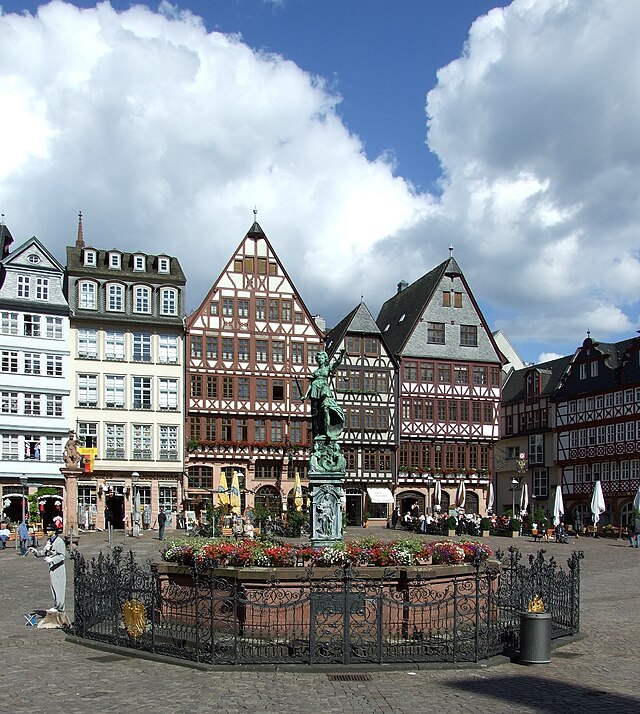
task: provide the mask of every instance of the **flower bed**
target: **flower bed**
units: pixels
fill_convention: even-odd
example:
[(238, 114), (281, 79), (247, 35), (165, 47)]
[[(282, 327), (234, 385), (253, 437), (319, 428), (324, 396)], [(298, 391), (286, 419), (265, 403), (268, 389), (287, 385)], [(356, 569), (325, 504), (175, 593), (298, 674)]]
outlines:
[(171, 540), (160, 550), (163, 561), (200, 569), (223, 567), (292, 567), (298, 565), (317, 567), (329, 567), (346, 565), (387, 567), (432, 564), (454, 565), (466, 562), (483, 562), (492, 555), (491, 549), (483, 543), (467, 540), (456, 543), (445, 541), (426, 542), (418, 538), (389, 541), (368, 538), (346, 543), (338, 543), (330, 547), (315, 548), (309, 544), (291, 544), (268, 539), (252, 541), (235, 541), (224, 539), (209, 540), (208, 539)]

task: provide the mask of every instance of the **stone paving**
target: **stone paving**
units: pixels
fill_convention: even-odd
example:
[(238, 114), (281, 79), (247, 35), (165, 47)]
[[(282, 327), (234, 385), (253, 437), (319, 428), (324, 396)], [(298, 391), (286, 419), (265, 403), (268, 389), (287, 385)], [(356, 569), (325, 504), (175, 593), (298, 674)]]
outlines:
[[(11, 548), (0, 552), (0, 645), (2, 654), (0, 697), (6, 711), (16, 714), (52, 711), (67, 713), (149, 712), (153, 714), (222, 711), (226, 714), (238, 712), (308, 713), (381, 712), (420, 712), (492, 714), (529, 713), (640, 713), (639, 667), (640, 663), (640, 549), (629, 549), (627, 541), (583, 538), (566, 545), (551, 543), (542, 546), (563, 565), (572, 549), (583, 549), (581, 637), (553, 651), (551, 664), (527, 667), (514, 663), (456, 668), (450, 666), (394, 671), (377, 668), (361, 674), (364, 681), (337, 681), (331, 673), (312, 671), (201, 671), (188, 667), (116, 655), (67, 642), (63, 632), (25, 627), (23, 613), (51, 606), (46, 563), (31, 556), (22, 558)], [(156, 557), (160, 544), (155, 533), (148, 532), (138, 539), (125, 539), (141, 559)], [(93, 533), (80, 536), (80, 550), (89, 556), (109, 547), (104, 533)], [(541, 546), (526, 539), (490, 538), (486, 540), (493, 549), (516, 544), (525, 553), (536, 552)], [(347, 537), (401, 535), (382, 529), (350, 529)], [(67, 601), (72, 605), (72, 585), (69, 581)], [(125, 544), (121, 532), (117, 543)], [(68, 581), (72, 580), (69, 562)]]

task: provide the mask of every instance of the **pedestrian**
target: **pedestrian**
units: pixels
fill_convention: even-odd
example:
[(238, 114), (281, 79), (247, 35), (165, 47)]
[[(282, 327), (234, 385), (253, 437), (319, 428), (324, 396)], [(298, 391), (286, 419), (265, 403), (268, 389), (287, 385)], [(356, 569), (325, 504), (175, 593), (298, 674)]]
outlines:
[(10, 538), (11, 532), (3, 521), (0, 525), (0, 549), (6, 549), (6, 543)]
[(392, 528), (395, 530), (397, 526), (398, 522), (401, 517), (401, 511), (399, 506), (397, 506), (394, 510), (392, 514), (391, 523)]
[(640, 540), (640, 511), (634, 511), (629, 518), (628, 532), (629, 530), (629, 547), (633, 547), (638, 548)]
[(20, 524), (18, 528), (18, 532), (20, 551), (20, 555), (26, 555), (30, 538), (28, 522), (26, 517)]
[(159, 540), (164, 540), (164, 535), (167, 517), (164, 510), (160, 510), (157, 520), (159, 528)]

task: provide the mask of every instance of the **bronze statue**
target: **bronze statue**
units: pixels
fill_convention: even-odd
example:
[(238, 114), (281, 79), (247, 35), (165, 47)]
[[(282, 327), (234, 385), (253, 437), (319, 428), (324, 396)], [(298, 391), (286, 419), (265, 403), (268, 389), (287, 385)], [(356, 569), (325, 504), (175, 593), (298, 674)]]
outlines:
[(326, 441), (337, 441), (343, 429), (345, 421), (344, 411), (337, 403), (329, 382), (330, 378), (335, 372), (342, 361), (345, 352), (344, 348), (331, 363), (326, 352), (322, 351), (316, 355), (317, 369), (311, 374), (309, 386), (302, 400), (309, 397), (311, 401), (312, 413), (312, 427), (314, 440), (320, 438)]

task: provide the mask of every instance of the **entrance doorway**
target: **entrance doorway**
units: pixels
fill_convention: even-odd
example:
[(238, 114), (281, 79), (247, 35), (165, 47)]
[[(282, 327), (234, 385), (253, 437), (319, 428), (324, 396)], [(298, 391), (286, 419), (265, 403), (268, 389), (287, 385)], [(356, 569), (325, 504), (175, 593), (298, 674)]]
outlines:
[(105, 525), (107, 528), (110, 520), (112, 529), (124, 529), (125, 523), (125, 504), (123, 495), (117, 494), (105, 497)]
[(362, 526), (362, 492), (354, 489), (347, 491), (346, 498), (346, 522), (347, 526)]

